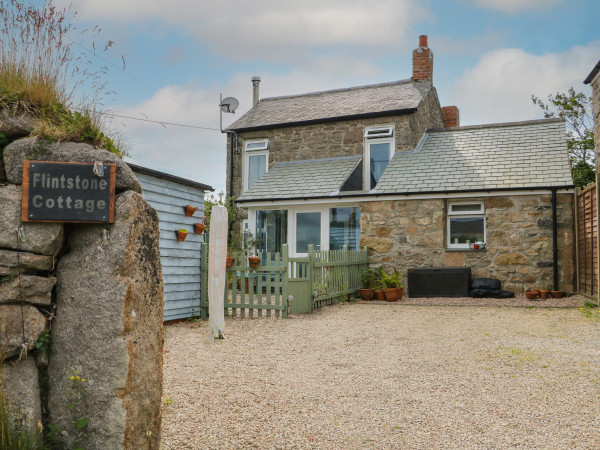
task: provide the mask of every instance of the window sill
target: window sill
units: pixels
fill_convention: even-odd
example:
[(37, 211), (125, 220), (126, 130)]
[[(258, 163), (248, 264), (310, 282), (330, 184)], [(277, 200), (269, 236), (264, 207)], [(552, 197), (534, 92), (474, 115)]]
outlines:
[(465, 249), (459, 248), (447, 248), (446, 247), (445, 252), (471, 252), (475, 253), (480, 252), (486, 252), (487, 250), (487, 248), (481, 249), (473, 249), (463, 248)]

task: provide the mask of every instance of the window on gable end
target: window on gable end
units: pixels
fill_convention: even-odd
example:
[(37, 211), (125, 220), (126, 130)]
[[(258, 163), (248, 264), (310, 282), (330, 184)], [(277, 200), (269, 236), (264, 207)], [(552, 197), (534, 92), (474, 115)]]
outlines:
[(268, 158), (269, 154), (268, 149), (269, 143), (269, 139), (261, 139), (259, 140), (247, 140), (244, 144), (244, 174), (243, 178), (244, 186), (244, 191), (248, 190), (258, 179), (268, 171)]
[(367, 127), (364, 132), (365, 142), (364, 172), (365, 180), (365, 190), (373, 189), (377, 184), (380, 178), (392, 157), (395, 150), (394, 125)]

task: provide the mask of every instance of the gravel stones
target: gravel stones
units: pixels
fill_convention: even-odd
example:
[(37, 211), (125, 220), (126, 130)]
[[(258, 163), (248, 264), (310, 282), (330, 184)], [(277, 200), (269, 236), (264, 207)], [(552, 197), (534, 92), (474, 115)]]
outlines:
[(224, 341), (209, 340), (208, 322), (177, 324), (166, 328), (162, 442), (163, 449), (203, 448), (598, 448), (600, 435), (592, 420), (600, 415), (600, 386), (597, 370), (600, 362), (598, 322), (586, 318), (575, 308), (550, 309), (542, 308), (408, 306), (401, 304), (339, 304), (320, 309), (311, 315), (295, 315), (288, 319), (226, 319)]

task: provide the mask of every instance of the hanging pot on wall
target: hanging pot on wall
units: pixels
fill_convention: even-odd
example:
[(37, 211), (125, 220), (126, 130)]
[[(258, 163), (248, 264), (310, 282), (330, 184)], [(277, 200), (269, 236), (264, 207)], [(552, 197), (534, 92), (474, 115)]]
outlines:
[(179, 229), (181, 230), (176, 230), (177, 240), (180, 242), (186, 241), (185, 240), (188, 234), (188, 231), (184, 229)]
[(190, 205), (186, 205), (185, 208), (185, 215), (188, 216), (193, 216), (193, 215), (198, 208)]
[(260, 258), (256, 256), (249, 256), (248, 258), (248, 262), (250, 266), (250, 267), (254, 268), (258, 267), (260, 260)]
[(196, 234), (202, 234), (206, 228), (206, 225), (202, 223), (195, 223), (194, 226), (194, 230)]

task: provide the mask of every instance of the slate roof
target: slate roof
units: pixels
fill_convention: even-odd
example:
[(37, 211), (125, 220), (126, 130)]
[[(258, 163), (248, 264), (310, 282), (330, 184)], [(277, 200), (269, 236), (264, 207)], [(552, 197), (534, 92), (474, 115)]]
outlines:
[(251, 188), (238, 198), (239, 202), (257, 200), (271, 200), (286, 199), (292, 197), (305, 198), (320, 197), (334, 195), (342, 186), (362, 159), (360, 155), (343, 157), (284, 162), (276, 164), (258, 180), (254, 184)]
[(474, 190), (555, 187), (573, 186), (567, 149), (566, 128), (563, 119), (550, 119), (524, 122), (447, 128), (427, 131), (422, 141), (414, 152), (397, 152), (382, 175), (373, 193), (380, 194), (458, 191), (456, 190)]
[(277, 200), (300, 198), (324, 198), (331, 197), (430, 193), (434, 192), (475, 191), (561, 187), (573, 187), (567, 147), (565, 122), (561, 119), (546, 119), (533, 121), (436, 129), (428, 130), (415, 150), (406, 152), (396, 152), (373, 191), (338, 192), (341, 187), (363, 158), (358, 156), (278, 163), (257, 181), (238, 201)]
[(394, 82), (341, 89), (289, 96), (264, 98), (238, 120), (229, 126), (226, 131), (240, 131), (304, 124), (324, 122), (334, 120), (407, 113), (415, 110), (425, 95), (432, 87), (430, 82), (407, 79)]

